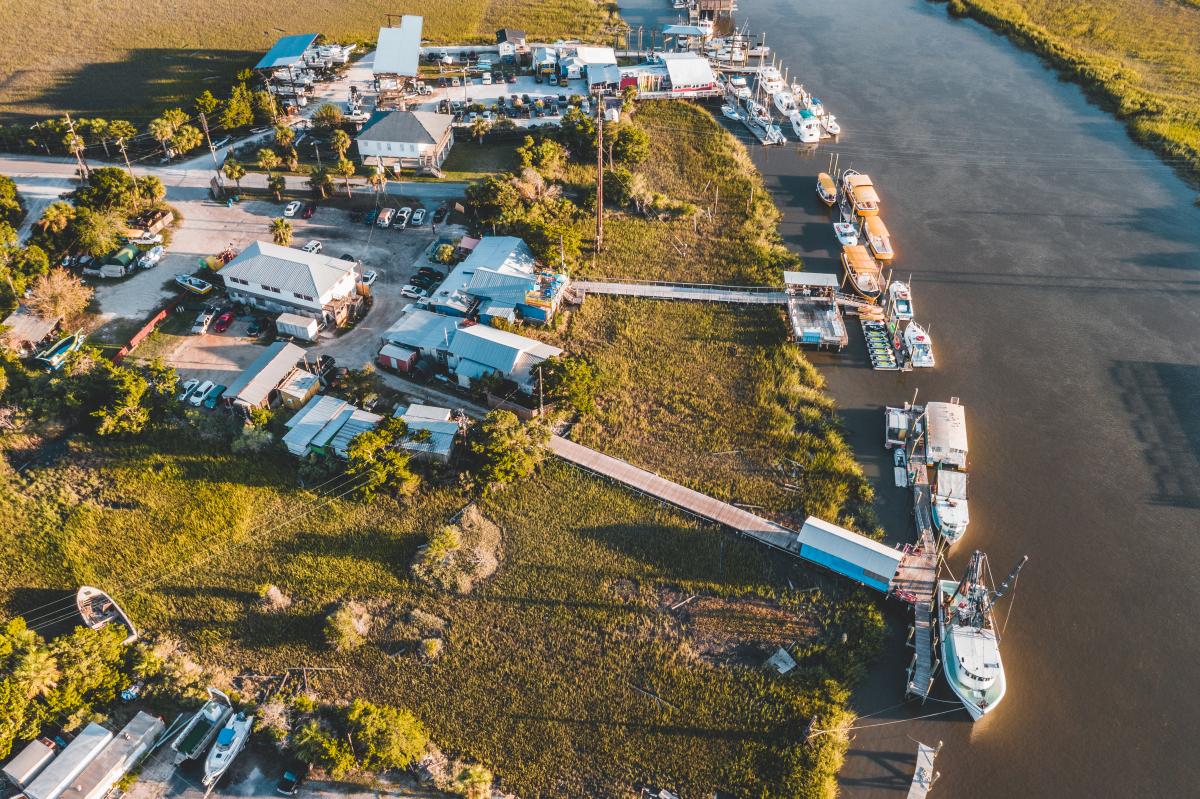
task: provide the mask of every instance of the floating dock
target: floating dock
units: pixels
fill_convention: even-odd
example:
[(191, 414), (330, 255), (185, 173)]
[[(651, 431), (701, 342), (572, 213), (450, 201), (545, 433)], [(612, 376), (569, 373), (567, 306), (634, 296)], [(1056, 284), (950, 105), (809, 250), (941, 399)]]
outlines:
[(914, 772), (907, 797), (907, 799), (925, 799), (939, 775), (934, 769), (935, 759), (943, 744), (939, 742), (936, 748), (919, 742)]

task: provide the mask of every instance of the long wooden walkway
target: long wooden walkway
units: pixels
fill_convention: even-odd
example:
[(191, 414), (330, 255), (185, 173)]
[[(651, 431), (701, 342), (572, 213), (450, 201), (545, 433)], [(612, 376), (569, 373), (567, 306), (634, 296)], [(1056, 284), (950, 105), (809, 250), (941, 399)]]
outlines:
[(644, 281), (620, 281), (594, 280), (590, 281), (572, 281), (572, 288), (584, 294), (596, 294), (639, 297), (659, 299), (682, 300), (761, 305), (781, 305), (787, 303), (788, 295), (782, 290), (770, 287), (732, 286)]
[(668, 503), (700, 518), (721, 524), (770, 546), (799, 555), (796, 532), (737, 507), (687, 488), (679, 484), (623, 461), (555, 435), (551, 438), (550, 449), (555, 455), (588, 471), (609, 478), (641, 493)]
[[(937, 577), (938, 549), (932, 514), (932, 498), (927, 466), (922, 444), (917, 444), (914, 451), (909, 454), (909, 468), (912, 478), (914, 524), (917, 535), (917, 543), (907, 551), (895, 578), (893, 590), (913, 604), (914, 612), (913, 644), (915, 651), (909, 670), (906, 695), (921, 697), (924, 701), (931, 691), (938, 666), (934, 624), (935, 603), (934, 598)], [(910, 410), (910, 429), (914, 428), (918, 413)]]

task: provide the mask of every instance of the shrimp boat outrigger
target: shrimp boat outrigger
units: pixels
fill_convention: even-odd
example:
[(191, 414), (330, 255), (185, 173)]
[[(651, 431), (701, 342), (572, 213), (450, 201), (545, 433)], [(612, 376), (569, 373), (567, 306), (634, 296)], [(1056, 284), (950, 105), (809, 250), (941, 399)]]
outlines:
[(1006, 694), (1007, 686), (999, 648), (1000, 636), (995, 626), (992, 611), (997, 601), (1005, 595), (1014, 583), (1028, 556), (1024, 556), (996, 591), (992, 591), (986, 583), (987, 556), (977, 550), (973, 554), (962, 581), (943, 580), (938, 583), (938, 623), (944, 673), (951, 688), (963, 703), (973, 720), (978, 720), (998, 706)]

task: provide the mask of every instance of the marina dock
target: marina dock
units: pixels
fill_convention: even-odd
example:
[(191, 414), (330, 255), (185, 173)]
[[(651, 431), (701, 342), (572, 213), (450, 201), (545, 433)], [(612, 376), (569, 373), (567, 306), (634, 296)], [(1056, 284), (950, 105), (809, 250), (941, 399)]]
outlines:
[(914, 773), (906, 799), (925, 799), (939, 775), (934, 769), (935, 760), (942, 746), (940, 741), (936, 748), (919, 742)]

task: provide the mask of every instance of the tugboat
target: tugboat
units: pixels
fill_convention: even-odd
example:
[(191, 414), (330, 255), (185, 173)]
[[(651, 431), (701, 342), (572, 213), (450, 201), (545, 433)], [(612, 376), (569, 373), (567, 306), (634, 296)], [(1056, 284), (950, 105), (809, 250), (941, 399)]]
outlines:
[(941, 580), (938, 585), (938, 622), (945, 676), (951, 688), (963, 703), (974, 721), (995, 710), (1005, 696), (1007, 686), (999, 648), (1000, 636), (994, 625), (992, 610), (996, 603), (1011, 587), (1029, 556), (1024, 556), (996, 591), (992, 592), (984, 581), (987, 570), (987, 556), (977, 550), (973, 554), (962, 581)]
[(251, 732), (254, 716), (248, 716), (243, 712), (237, 712), (219, 731), (216, 740), (206, 759), (202, 783), (209, 791), (227, 770), (245, 745)]

